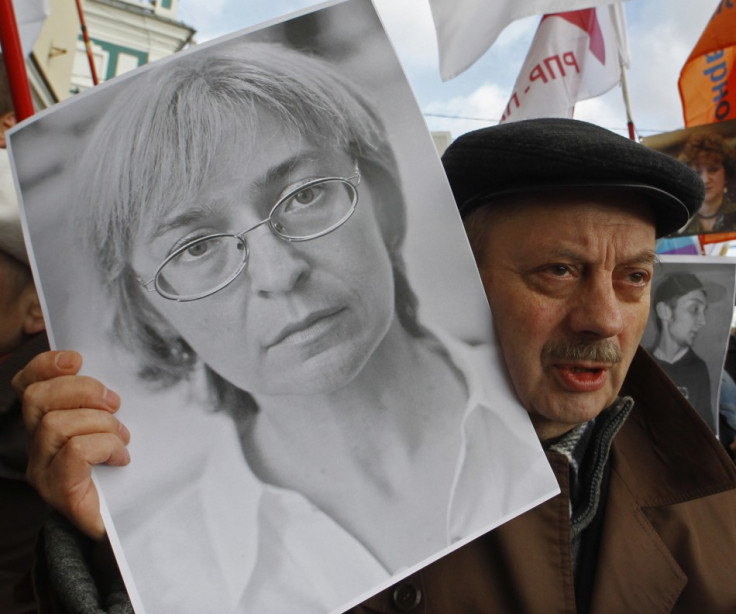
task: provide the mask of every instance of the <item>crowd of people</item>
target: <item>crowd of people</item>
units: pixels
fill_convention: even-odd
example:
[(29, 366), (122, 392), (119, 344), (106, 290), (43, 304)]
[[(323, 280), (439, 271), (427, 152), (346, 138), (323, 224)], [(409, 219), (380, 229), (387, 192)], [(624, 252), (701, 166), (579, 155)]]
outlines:
[[(525, 459), (515, 424), (496, 419), (493, 396), (484, 397), (476, 355), (487, 350), (454, 342), (420, 322), (401, 252), (406, 224), (395, 160), (380, 121), (358, 91), (321, 61), (271, 45), (254, 45), (238, 56), (223, 54), (148, 73), (145, 84), (118, 98), (79, 165), (84, 175), (75, 212), (92, 241), (100, 278), (116, 299), (116, 340), (140, 358), (142, 377), (162, 383), (176, 382), (202, 364), (213, 406), (236, 422), (244, 458), (264, 489), (258, 558), (235, 598), (223, 600), (233, 612), (320, 612), (332, 602), (311, 603), (304, 588), (314, 579), (313, 550), (269, 546), (282, 538), (283, 523), (305, 522), (292, 505), (296, 495), (317, 504), (308, 516), (314, 544), (340, 533), (340, 557), (324, 572), (340, 599), (364, 590), (461, 535), (472, 535), (488, 520), (473, 516), (457, 485), (466, 480), (506, 498), (482, 509), (503, 516), (525, 481), (497, 485), (492, 467)], [(692, 332), (679, 339), (679, 317), (701, 318), (708, 301), (720, 300), (694, 276), (674, 276), (659, 284), (652, 303), (656, 240), (682, 229), (714, 230), (729, 216), (729, 198), (695, 170), (715, 164), (714, 145), (683, 163), (590, 123), (564, 119), (537, 119), (504, 124), (461, 135), (441, 158), (488, 298), (509, 390), (527, 413), (561, 492), (411, 574), (350, 610), (356, 614), (410, 612), (431, 614), (506, 613), (733, 613), (736, 609), (736, 466), (696, 410), (704, 411), (694, 383), (685, 394), (667, 376), (668, 365), (692, 356)], [(116, 416), (122, 398), (96, 378), (79, 375), (83, 357), (72, 349), (45, 351), (44, 323), (22, 242), (17, 205), (3, 192), (0, 238), (2, 393), (0, 444), (2, 505), (0, 609), (4, 612), (71, 614), (133, 612), (102, 523), (92, 467), (128, 465), (131, 433)], [(427, 484), (405, 484), (402, 473), (372, 452), (378, 446), (412, 447), (411, 463), (431, 465)], [(652, 305), (661, 321), (661, 337), (651, 356), (640, 344)], [(154, 574), (143, 590), (177, 593)], [(325, 488), (323, 481), (356, 484), (351, 493)], [(305, 470), (303, 458), (317, 456), (320, 474)], [(722, 147), (716, 176), (732, 163)], [(132, 125), (158, 138), (140, 140)], [(280, 581), (277, 597), (262, 587)], [(423, 508), (410, 507), (419, 490)]]

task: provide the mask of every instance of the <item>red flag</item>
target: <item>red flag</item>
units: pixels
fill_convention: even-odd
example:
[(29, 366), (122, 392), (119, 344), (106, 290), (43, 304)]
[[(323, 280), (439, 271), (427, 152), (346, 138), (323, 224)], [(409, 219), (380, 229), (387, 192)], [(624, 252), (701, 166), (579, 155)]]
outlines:
[(616, 5), (545, 15), (542, 19), (501, 121), (511, 121), (540, 117), (572, 117), (574, 106), (577, 101), (600, 95), (621, 81), (622, 64), (629, 62), (623, 17), (617, 10)]
[(719, 0), (718, 6), (682, 69), (678, 84), (682, 103), (685, 126), (689, 127), (723, 121), (736, 118), (736, 4), (731, 0)]

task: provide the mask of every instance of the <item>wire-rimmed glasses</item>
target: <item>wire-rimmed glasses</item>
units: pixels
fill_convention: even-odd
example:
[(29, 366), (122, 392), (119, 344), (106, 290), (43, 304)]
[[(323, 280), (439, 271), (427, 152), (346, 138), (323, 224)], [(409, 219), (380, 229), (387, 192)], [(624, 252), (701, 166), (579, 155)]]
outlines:
[(164, 260), (149, 281), (137, 280), (148, 291), (155, 291), (164, 298), (178, 302), (194, 301), (218, 292), (230, 284), (247, 266), (249, 258), (249, 247), (244, 235), (266, 224), (277, 237), (287, 242), (302, 242), (325, 236), (343, 225), (354, 213), (358, 200), (358, 187), (361, 175), (356, 161), (353, 175), (345, 178), (337, 177), (325, 177), (307, 181), (285, 195), (273, 206), (267, 218), (237, 234), (217, 233), (195, 239), (175, 248)]

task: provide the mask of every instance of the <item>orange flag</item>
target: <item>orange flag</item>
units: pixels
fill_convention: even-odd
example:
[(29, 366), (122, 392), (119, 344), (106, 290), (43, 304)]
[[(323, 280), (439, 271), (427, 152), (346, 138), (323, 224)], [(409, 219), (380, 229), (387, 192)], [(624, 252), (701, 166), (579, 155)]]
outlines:
[(693, 50), (683, 66), (678, 84), (682, 103), (685, 126), (689, 127), (723, 121), (736, 118), (736, 0), (719, 0), (718, 6)]

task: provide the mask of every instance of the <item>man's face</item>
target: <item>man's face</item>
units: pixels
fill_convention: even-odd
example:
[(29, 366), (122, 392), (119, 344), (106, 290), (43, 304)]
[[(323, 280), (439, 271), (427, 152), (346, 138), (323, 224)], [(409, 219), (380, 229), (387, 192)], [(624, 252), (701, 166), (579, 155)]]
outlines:
[(649, 311), (650, 284), (655, 258), (655, 229), (647, 206), (636, 195), (572, 194), (528, 196), (521, 201), (479, 214), (488, 215), (486, 241), (479, 266), (505, 361), (520, 401), (531, 416), (541, 440), (552, 438), (594, 417), (615, 400), (645, 328)]
[(669, 336), (681, 347), (691, 347), (698, 333), (706, 323), (705, 314), (707, 303), (705, 293), (701, 290), (694, 290), (678, 298), (674, 307), (671, 311), (671, 319), (664, 324), (669, 332)]

